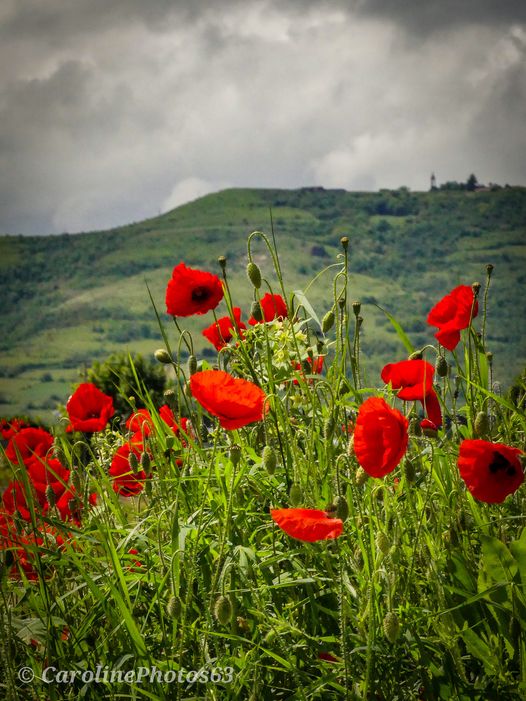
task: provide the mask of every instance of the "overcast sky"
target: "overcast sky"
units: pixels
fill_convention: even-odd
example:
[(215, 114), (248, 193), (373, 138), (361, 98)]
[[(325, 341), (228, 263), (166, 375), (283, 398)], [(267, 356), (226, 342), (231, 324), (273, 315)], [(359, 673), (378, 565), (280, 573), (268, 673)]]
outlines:
[(0, 233), (44, 234), (98, 229), (143, 219), (209, 192), (232, 186), (293, 188), (308, 185), (366, 190), (407, 186), (414, 190), (427, 190), (432, 170), (439, 181), (464, 180), (474, 171), (480, 181), (526, 185), (526, 1), (520, 0), (180, 0), (0, 0)]

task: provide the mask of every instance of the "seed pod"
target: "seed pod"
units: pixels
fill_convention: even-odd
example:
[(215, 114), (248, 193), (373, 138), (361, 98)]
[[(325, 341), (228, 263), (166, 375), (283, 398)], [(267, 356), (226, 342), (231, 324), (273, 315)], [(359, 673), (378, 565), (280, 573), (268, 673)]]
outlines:
[(354, 312), (355, 317), (358, 317), (360, 313), (361, 309), (361, 302), (359, 301), (354, 301), (352, 304), (353, 314)]
[(391, 611), (386, 614), (386, 615), (383, 621), (383, 629), (385, 636), (390, 643), (395, 643), (399, 636), (400, 632), (400, 625), (398, 617), (395, 612)]
[(446, 358), (443, 356), (438, 356), (435, 367), (437, 376), (442, 377), (447, 377), (448, 372), (449, 368)]
[(233, 612), (233, 608), (232, 603), (229, 597), (224, 595), (220, 595), (217, 599), (214, 606), (214, 615), (217, 621), (222, 625), (226, 625), (232, 620)]
[(292, 506), (295, 507), (299, 505), (302, 501), (303, 497), (301, 486), (297, 483), (292, 483), (289, 493), (289, 499)]
[(487, 264), (486, 267), (486, 269), (488, 277), (491, 277), (492, 273), (494, 269), (494, 265), (492, 264)]
[(488, 434), (490, 428), (490, 424), (488, 414), (485, 412), (481, 411), (477, 413), (475, 420), (474, 425), (475, 434), (480, 437), (484, 436)]
[(333, 326), (335, 321), (335, 317), (334, 310), (330, 309), (324, 316), (322, 320), (321, 328), (323, 333), (326, 334)]
[(346, 236), (344, 236), (340, 238), (340, 242), (344, 250), (346, 251), (348, 250), (349, 242), (349, 238)]
[(247, 275), (254, 288), (259, 289), (261, 286), (262, 281), (261, 274), (259, 267), (253, 262), (249, 262), (247, 266)]
[(262, 462), (269, 475), (273, 475), (275, 471), (277, 464), (277, 458), (275, 452), (271, 446), (266, 445), (263, 449), (262, 454)]
[(164, 391), (163, 395), (167, 404), (173, 409), (176, 405), (176, 394), (174, 390), (175, 389), (171, 389), (171, 388)]
[(227, 259), (224, 255), (220, 256), (217, 259), (220, 266), (223, 271), (226, 269)]
[(379, 551), (385, 555), (389, 550), (391, 546), (391, 543), (385, 533), (379, 531), (376, 536), (376, 545)]
[(162, 348), (158, 349), (154, 352), (155, 359), (160, 363), (165, 364), (169, 364), (172, 362), (172, 358), (169, 352), (166, 349)]
[(348, 518), (349, 512), (349, 507), (347, 501), (344, 497), (340, 495), (336, 498), (334, 503), (335, 507), (335, 517), (341, 520), (344, 521)]
[(472, 288), (475, 298), (478, 297), (481, 287), (481, 283), (479, 282), (476, 282), (472, 283)]
[(192, 354), (193, 355), (189, 355), (188, 360), (188, 369), (189, 375), (194, 375), (197, 371), (197, 360), (196, 356)]

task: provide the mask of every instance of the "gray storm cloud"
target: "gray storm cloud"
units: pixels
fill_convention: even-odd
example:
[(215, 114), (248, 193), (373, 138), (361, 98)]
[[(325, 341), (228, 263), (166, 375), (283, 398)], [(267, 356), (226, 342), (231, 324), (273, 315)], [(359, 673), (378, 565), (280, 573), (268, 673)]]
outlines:
[(406, 186), (426, 190), (432, 169), (440, 180), (465, 179), (472, 171), (483, 181), (525, 184), (526, 157), (526, 5), (521, 2), (408, 2), (365, 2), (255, 1), (218, 3), (123, 0), (46, 0), (11, 0), (0, 7), (0, 232), (34, 234), (103, 228), (144, 218), (211, 191), (229, 186), (295, 187), (310, 184), (357, 189)]

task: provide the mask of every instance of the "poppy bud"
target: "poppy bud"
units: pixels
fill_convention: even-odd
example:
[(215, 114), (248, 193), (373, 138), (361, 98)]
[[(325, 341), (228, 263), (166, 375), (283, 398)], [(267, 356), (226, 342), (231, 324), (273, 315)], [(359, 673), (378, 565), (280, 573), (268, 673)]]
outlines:
[(334, 324), (335, 318), (334, 309), (330, 309), (323, 317), (321, 327), (324, 334), (325, 334), (332, 328)]
[(438, 356), (436, 363), (435, 369), (436, 369), (437, 376), (442, 377), (447, 377), (449, 367), (446, 358), (443, 356)]
[(472, 283), (472, 288), (475, 298), (478, 297), (481, 287), (481, 283), (479, 282), (476, 282)]
[(197, 371), (197, 359), (195, 355), (189, 355), (188, 360), (188, 369), (189, 375), (194, 375)]
[(182, 608), (182, 604), (179, 598), (174, 595), (172, 595), (169, 600), (166, 607), (166, 612), (168, 617), (172, 619), (179, 616), (181, 612)]
[(48, 484), (45, 491), (45, 496), (46, 500), (50, 507), (54, 507), (56, 503), (56, 496), (54, 491), (52, 487)]
[(277, 458), (275, 452), (271, 446), (266, 445), (263, 449), (262, 454), (262, 459), (263, 465), (267, 471), (269, 475), (273, 475), (277, 464)]
[(340, 238), (340, 242), (345, 252), (346, 251), (348, 250), (349, 241), (349, 238), (345, 236), (344, 236)]
[(145, 451), (143, 451), (140, 457), (140, 465), (142, 469), (145, 473), (148, 473), (149, 469), (150, 469), (151, 463), (150, 455)]
[(223, 256), (219, 256), (218, 259), (217, 259), (220, 266), (223, 271), (226, 269), (226, 265), (227, 261), (226, 257), (222, 255)]
[(385, 636), (389, 642), (393, 644), (398, 639), (400, 632), (400, 626), (398, 616), (393, 611), (389, 611), (386, 615), (383, 621), (383, 629)]
[(154, 356), (157, 361), (162, 364), (170, 364), (172, 361), (172, 357), (166, 349), (160, 348), (162, 349), (158, 349), (154, 352)]
[(263, 320), (263, 313), (260, 305), (258, 301), (254, 301), (251, 306), (250, 314), (253, 319), (257, 322), (262, 322)]
[(168, 389), (164, 391), (163, 395), (165, 400), (168, 405), (172, 408), (176, 405), (176, 394), (174, 390), (172, 389)]
[(326, 440), (330, 439), (333, 434), (335, 426), (335, 422), (334, 417), (330, 416), (324, 421), (323, 428), (323, 435)]
[(481, 411), (477, 413), (475, 420), (474, 425), (475, 434), (480, 437), (484, 436), (488, 434), (490, 428), (490, 424), (489, 419), (487, 412)]
[(379, 551), (385, 555), (389, 551), (391, 544), (387, 536), (383, 532), (379, 531), (376, 537), (376, 545)]
[(368, 475), (363, 468), (359, 467), (356, 471), (355, 476), (355, 482), (357, 486), (363, 486), (366, 482), (368, 478)]
[(335, 516), (342, 521), (346, 520), (349, 514), (349, 507), (347, 501), (344, 497), (340, 495), (335, 500)]
[(410, 459), (406, 459), (403, 464), (403, 470), (404, 476), (407, 482), (411, 483), (415, 481), (416, 476), (416, 472), (414, 464)]
[(423, 358), (423, 354), (421, 350), (417, 350), (410, 354), (409, 359), (410, 360), (420, 360)]
[(486, 267), (486, 269), (488, 277), (491, 277), (492, 273), (494, 269), (494, 265), (492, 264), (487, 264)]
[(214, 615), (217, 621), (222, 625), (227, 625), (231, 621), (233, 614), (233, 609), (231, 601), (229, 597), (224, 595), (220, 595), (217, 599), (214, 606)]
[(298, 483), (292, 483), (289, 493), (289, 499), (292, 506), (295, 507), (299, 505), (302, 501), (303, 495), (301, 487)]
[(229, 452), (229, 456), (230, 460), (234, 466), (237, 466), (240, 460), (241, 456), (241, 447), (237, 445), (232, 445), (230, 448)]
[(360, 313), (361, 309), (361, 302), (359, 301), (354, 301), (352, 304), (353, 314), (354, 312), (355, 317), (358, 317)]
[(260, 269), (255, 263), (251, 261), (247, 266), (247, 275), (254, 288), (259, 289), (261, 286), (262, 281)]
[(136, 474), (139, 470), (139, 461), (136, 454), (133, 451), (129, 453), (128, 460), (132, 473)]

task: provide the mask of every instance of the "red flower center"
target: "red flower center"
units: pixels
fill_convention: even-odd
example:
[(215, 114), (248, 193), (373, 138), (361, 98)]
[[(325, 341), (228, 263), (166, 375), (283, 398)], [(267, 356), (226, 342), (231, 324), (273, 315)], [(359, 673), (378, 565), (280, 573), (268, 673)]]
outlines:
[(198, 286), (192, 290), (192, 294), (191, 297), (194, 302), (202, 302), (207, 300), (211, 295), (209, 288), (202, 286)]
[(492, 474), (494, 474), (502, 470), (506, 470), (506, 474), (511, 477), (516, 474), (516, 470), (514, 466), (502, 455), (497, 451), (492, 461), (489, 466), (489, 469)]

